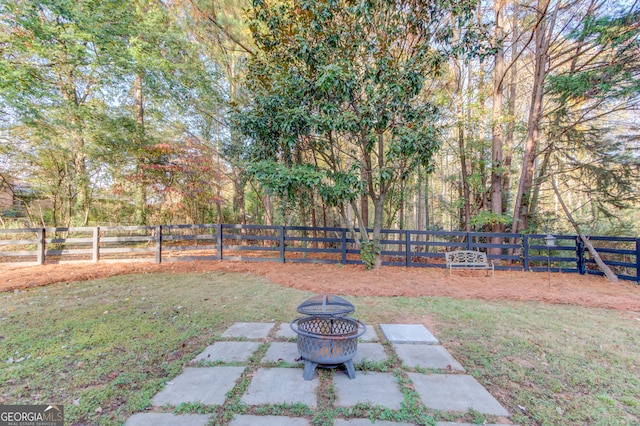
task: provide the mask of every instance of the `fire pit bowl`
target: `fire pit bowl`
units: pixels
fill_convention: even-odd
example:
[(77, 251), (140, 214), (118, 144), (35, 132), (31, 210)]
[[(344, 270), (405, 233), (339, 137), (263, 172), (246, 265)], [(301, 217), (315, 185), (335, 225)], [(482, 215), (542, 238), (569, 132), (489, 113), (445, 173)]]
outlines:
[(366, 332), (366, 326), (360, 321), (350, 318), (325, 318), (317, 317), (306, 317), (294, 319), (290, 324), (291, 329), (298, 334), (297, 346), (299, 354), (305, 361), (303, 376), (304, 380), (311, 380), (315, 369), (318, 365), (331, 368), (344, 363), (350, 380), (356, 377), (352, 359), (357, 354), (357, 339)]

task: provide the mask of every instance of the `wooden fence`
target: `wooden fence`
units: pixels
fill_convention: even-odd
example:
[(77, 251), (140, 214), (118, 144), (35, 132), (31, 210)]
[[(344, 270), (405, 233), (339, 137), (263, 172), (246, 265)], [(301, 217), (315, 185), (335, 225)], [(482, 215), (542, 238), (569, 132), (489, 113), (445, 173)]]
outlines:
[[(44, 264), (93, 261), (98, 262), (147, 261), (161, 262), (203, 260), (219, 260), (361, 264), (360, 253), (349, 230), (344, 228), (326, 228), (217, 224), (185, 225), (5, 229), (0, 230), (0, 264)], [(462, 249), (486, 251), (499, 270), (547, 271), (547, 265), (555, 272), (600, 274), (589, 254), (575, 235), (554, 235), (557, 246), (547, 249), (544, 234), (516, 234), (402, 230), (382, 230), (383, 265), (414, 267), (445, 267), (444, 252)], [(603, 259), (621, 279), (640, 282), (640, 237), (597, 237), (589, 238)], [(496, 244), (490, 242), (496, 236), (503, 242)]]

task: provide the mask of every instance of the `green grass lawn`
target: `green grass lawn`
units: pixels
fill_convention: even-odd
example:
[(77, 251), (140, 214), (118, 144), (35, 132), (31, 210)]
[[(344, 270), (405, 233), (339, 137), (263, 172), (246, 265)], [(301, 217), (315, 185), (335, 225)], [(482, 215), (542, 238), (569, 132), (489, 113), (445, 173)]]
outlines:
[[(264, 279), (247, 274), (227, 273), (204, 273), (184, 275), (158, 274), (131, 275), (37, 288), (22, 292), (0, 293), (0, 404), (64, 403), (68, 424), (121, 424), (132, 414), (148, 408), (150, 399), (172, 377), (234, 322), (287, 322), (296, 317), (296, 306), (311, 294), (277, 286)], [(600, 309), (521, 302), (494, 302), (440, 298), (409, 298), (347, 297), (356, 307), (355, 317), (371, 324), (427, 321), (432, 331), (462, 365), (512, 413), (511, 421), (521, 424), (640, 425), (640, 329), (639, 314)], [(319, 425), (331, 412), (310, 413), (302, 407), (286, 408), (309, 415)], [(243, 408), (230, 404), (216, 410), (241, 412)], [(199, 411), (204, 407), (178, 407), (182, 412)], [(466, 417), (462, 420), (484, 422), (483, 416)], [(378, 418), (380, 412), (358, 413)], [(446, 416), (432, 412), (436, 419), (447, 420)]]

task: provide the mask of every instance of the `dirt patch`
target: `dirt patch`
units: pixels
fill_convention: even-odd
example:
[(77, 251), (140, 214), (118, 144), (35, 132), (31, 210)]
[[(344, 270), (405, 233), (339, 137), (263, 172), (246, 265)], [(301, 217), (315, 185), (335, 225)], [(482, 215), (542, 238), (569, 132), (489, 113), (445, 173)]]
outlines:
[(495, 277), (486, 277), (484, 271), (456, 271), (450, 276), (443, 269), (423, 268), (387, 267), (369, 272), (362, 266), (349, 266), (320, 264), (272, 263), (257, 263), (218, 261), (198, 261), (159, 264), (149, 263), (100, 263), (49, 265), (26, 267), (0, 267), (0, 292), (64, 282), (88, 280), (118, 275), (162, 272), (167, 273), (184, 273), (214, 271), (242, 272), (260, 275), (279, 285), (315, 292), (354, 296), (414, 297), (419, 296), (440, 296), (494, 300), (537, 301), (558, 304), (570, 304), (640, 312), (640, 286), (630, 282), (611, 283), (603, 277), (553, 273), (549, 284), (546, 273), (495, 271)]

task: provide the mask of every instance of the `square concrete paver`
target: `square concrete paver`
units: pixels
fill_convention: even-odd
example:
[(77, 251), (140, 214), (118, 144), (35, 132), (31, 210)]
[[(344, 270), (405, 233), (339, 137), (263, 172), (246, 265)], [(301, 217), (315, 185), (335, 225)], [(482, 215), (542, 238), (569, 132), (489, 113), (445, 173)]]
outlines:
[(378, 343), (359, 343), (358, 346), (357, 352), (353, 359), (353, 363), (357, 365), (361, 363), (365, 360), (372, 362), (383, 362), (388, 358), (385, 352), (382, 344)]
[(291, 323), (282, 323), (279, 327), (277, 332), (276, 333), (276, 337), (279, 338), (288, 339), (297, 338), (297, 333), (296, 333), (291, 329), (290, 324)]
[(501, 416), (508, 416), (509, 414), (492, 395), (488, 393), (484, 387), (471, 376), (467, 375), (453, 375), (443, 374), (425, 375), (417, 373), (407, 373), (412, 381), (416, 390), (420, 396), (422, 401), (427, 407), (444, 411), (457, 411), (466, 412), (470, 407), (480, 413)]
[(392, 373), (370, 372), (363, 372), (357, 371), (355, 379), (349, 379), (347, 375), (341, 372), (337, 372), (333, 375), (334, 387), (336, 394), (336, 406), (349, 407), (354, 406), (360, 403), (367, 403), (387, 407), (391, 409), (400, 409), (403, 400), (403, 396), (396, 379)]
[(247, 362), (251, 356), (259, 347), (262, 344), (258, 342), (217, 342), (208, 347), (191, 362), (205, 361), (229, 363), (232, 362)]
[(297, 348), (297, 343), (287, 342), (272, 342), (269, 347), (264, 357), (262, 358), (261, 363), (274, 362), (285, 362), (291, 364), (303, 363), (303, 362)]
[(438, 344), (439, 342), (423, 325), (417, 324), (381, 324), (380, 327), (387, 340), (393, 343), (413, 343)]
[(379, 340), (378, 336), (375, 329), (373, 325), (366, 325), (366, 330), (364, 334), (359, 338), (360, 341), (367, 342), (374, 342)]
[(147, 426), (151, 425), (156, 426), (206, 426), (210, 415), (200, 414), (178, 415), (167, 413), (140, 413), (132, 416), (125, 422), (124, 426)]
[(379, 420), (359, 419), (335, 419), (334, 426), (389, 426), (414, 426), (414, 423), (396, 422)]
[(296, 418), (281, 416), (268, 416), (246, 415), (234, 415), (228, 426), (306, 426), (311, 425), (310, 421), (304, 418)]
[(223, 338), (233, 338), (262, 339), (266, 338), (275, 324), (273, 323), (241, 323), (235, 323), (226, 330), (222, 335)]
[(316, 408), (317, 404), (317, 399), (316, 392), (319, 382), (317, 376), (312, 380), (306, 382), (303, 378), (303, 371), (298, 368), (261, 368), (256, 371), (246, 392), (241, 398), (243, 402), (249, 405), (282, 404), (290, 404), (301, 403), (306, 405), (311, 408)]
[(461, 364), (455, 360), (447, 350), (443, 346), (439, 345), (413, 344), (392, 344), (398, 356), (405, 366), (412, 368), (417, 367), (435, 369), (440, 369), (454, 371), (465, 371)]
[(191, 402), (200, 402), (207, 405), (222, 405), (226, 397), (226, 393), (232, 389), (243, 372), (246, 367), (221, 367), (197, 368), (185, 368), (182, 374), (178, 376), (166, 384), (165, 388), (151, 399), (152, 406), (161, 406), (168, 404), (176, 406), (182, 403)]

